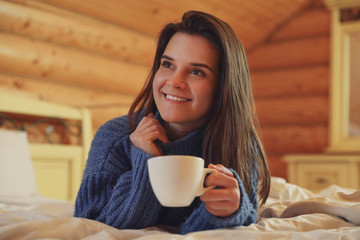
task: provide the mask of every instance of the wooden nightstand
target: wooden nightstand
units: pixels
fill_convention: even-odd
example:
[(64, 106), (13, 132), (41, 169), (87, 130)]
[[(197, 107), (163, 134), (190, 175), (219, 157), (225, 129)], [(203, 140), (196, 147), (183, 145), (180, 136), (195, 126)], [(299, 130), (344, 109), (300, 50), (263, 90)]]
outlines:
[(286, 155), (284, 158), (288, 165), (287, 173), (288, 173), (289, 182), (308, 189), (314, 192), (317, 192), (333, 184), (336, 184), (342, 187), (360, 189), (360, 155)]

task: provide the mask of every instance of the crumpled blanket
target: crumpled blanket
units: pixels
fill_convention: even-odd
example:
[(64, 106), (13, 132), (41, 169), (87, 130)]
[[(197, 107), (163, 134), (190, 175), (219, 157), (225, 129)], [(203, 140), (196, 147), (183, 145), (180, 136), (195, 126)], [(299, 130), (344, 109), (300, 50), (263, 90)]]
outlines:
[(195, 240), (199, 239), (214, 240), (222, 239), (226, 240), (239, 239), (275, 240), (284, 239), (298, 240), (317, 239), (331, 240), (346, 239), (351, 240), (360, 238), (360, 191), (342, 188), (334, 185), (317, 194), (295, 185), (287, 183), (283, 178), (272, 178), (271, 188), (269, 198), (265, 205), (258, 207), (259, 220), (252, 225), (224, 229), (196, 232), (185, 235), (174, 234), (168, 229), (157, 226), (138, 230), (120, 230), (93, 220), (72, 217), (73, 211), (73, 203), (55, 201), (38, 197), (25, 199), (5, 199), (0, 197), (0, 239), (40, 239), (44, 238), (59, 239), (138, 239), (154, 239)]
[(272, 188), (270, 194), (270, 198), (277, 197), (275, 203), (268, 204), (260, 210), (260, 215), (263, 217), (289, 218), (307, 214), (317, 213), (321, 213), (340, 217), (347, 221), (360, 226), (360, 192), (353, 189), (347, 189), (334, 185), (324, 190), (318, 194), (314, 194), (307, 190), (288, 183), (281, 179), (273, 178), (276, 183), (276, 189)]

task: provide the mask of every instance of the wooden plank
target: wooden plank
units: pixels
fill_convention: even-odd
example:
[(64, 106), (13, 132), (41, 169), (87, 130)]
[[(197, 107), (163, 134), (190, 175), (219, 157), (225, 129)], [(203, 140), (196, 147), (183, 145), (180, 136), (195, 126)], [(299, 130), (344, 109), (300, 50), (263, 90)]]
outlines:
[(0, 29), (3, 30), (59, 44), (81, 49), (87, 51), (120, 59), (124, 61), (138, 64), (151, 65), (155, 50), (155, 39), (152, 37), (99, 21), (77, 14), (72, 13), (59, 9), (55, 12), (49, 12), (17, 4), (1, 1), (0, 4)]
[(318, 36), (321, 35), (326, 36), (330, 36), (330, 11), (324, 8), (318, 8), (314, 9), (309, 9), (290, 21), (270, 37), (270, 41), (274, 41), (294, 39), (298, 38)]
[(145, 1), (136, 1), (128, 0), (116, 1), (110, 0), (102, 2), (95, 0), (88, 0), (85, 5), (82, 1), (69, 1), (63, 0), (59, 1), (55, 0), (47, 0), (46, 2), (55, 6), (68, 9), (75, 12), (90, 16), (97, 19), (126, 27), (126, 28), (145, 33), (155, 37), (158, 31), (168, 20), (173, 21), (177, 20), (181, 18), (181, 10), (175, 7), (175, 9), (172, 3), (172, 8), (163, 8), (161, 1), (155, 2), (151, 0)]
[(328, 8), (333, 9), (335, 9), (350, 8), (355, 6), (356, 7), (360, 5), (360, 1), (358, 0), (340, 0), (342, 1), (336, 0), (324, 0), (324, 1)]
[(96, 107), (111, 105), (115, 104), (126, 107), (132, 103), (134, 97), (100, 90), (96, 90), (88, 88), (73, 86), (45, 80), (43, 79), (35, 79), (27, 77), (22, 77), (0, 73), (0, 89), (17, 94), (17, 93), (42, 100), (71, 106), (84, 107), (91, 107), (98, 106)]
[(325, 65), (329, 63), (330, 52), (329, 39), (328, 37), (314, 37), (297, 40), (272, 43), (269, 43), (259, 47), (250, 52), (248, 59), (250, 70), (255, 71), (285, 68), (296, 68), (315, 65)]
[(91, 112), (93, 121), (93, 126), (94, 134), (98, 128), (106, 122), (112, 119), (120, 116), (127, 115), (130, 105), (128, 106), (118, 106), (114, 105), (112, 106), (103, 106), (98, 108), (94, 107), (95, 108), (91, 108)]
[(33, 99), (24, 97), (18, 94), (10, 93), (6, 91), (0, 91), (0, 110), (4, 112), (14, 113), (18, 114), (22, 114), (38, 116), (44, 116), (48, 117), (69, 119), (82, 120), (82, 112), (78, 108), (67, 106), (62, 105), (54, 103), (45, 102), (38, 99)]
[(44, 79), (71, 85), (111, 91), (128, 95), (133, 95), (137, 94), (147, 76), (148, 68), (140, 65), (136, 65), (123, 62), (108, 58), (98, 56), (79, 51), (69, 48), (61, 47), (51, 44), (23, 38), (16, 36), (3, 33), (0, 32), (0, 71)]
[(93, 137), (93, 131), (91, 111), (87, 108), (82, 108), (82, 114), (83, 118), (82, 121), (81, 125), (82, 123), (81, 129), (82, 127), (82, 137), (81, 142), (83, 147), (82, 156), (82, 161), (81, 165), (83, 170), (85, 168), (86, 162), (88, 158), (88, 154), (91, 146), (91, 144)]
[(253, 72), (251, 75), (254, 94), (255, 97), (261, 99), (271, 97), (301, 96), (304, 95), (326, 95), (329, 91), (329, 67), (325, 65), (323, 66), (310, 67), (291, 69), (284, 69), (272, 71), (263, 71)]
[(261, 100), (256, 102), (256, 106), (257, 112), (261, 126), (284, 125), (298, 125), (321, 124), (328, 124), (328, 119), (329, 113), (328, 111), (329, 107), (328, 96), (310, 96), (308, 97), (302, 97), (270, 99)]
[(328, 129), (327, 125), (312, 125), (308, 126), (291, 126), (269, 127), (262, 127), (261, 133), (266, 151), (272, 154), (276, 154), (301, 153), (312, 153), (323, 152), (328, 145)]
[(247, 47), (251, 47), (256, 43), (260, 42), (266, 37), (268, 32), (284, 20), (302, 8), (307, 5), (308, 1), (300, 0), (294, 0), (290, 1), (278, 0), (266, 1), (262, 0), (242, 1), (227, 1), (226, 4), (220, 1), (209, 0), (203, 1), (184, 0), (174, 5), (174, 2), (163, 0), (142, 0), (138, 1), (128, 0), (109, 0), (100, 2), (97, 0), (80, 1), (66, 0), (47, 0), (46, 3), (65, 8), (86, 15), (122, 26), (126, 28), (145, 33), (154, 37), (165, 23), (172, 21), (179, 20), (184, 12), (190, 10), (199, 10), (213, 14), (229, 23)]
[(271, 175), (271, 176), (280, 177), (286, 179), (287, 179), (287, 164), (284, 160), (283, 162), (283, 155), (276, 155), (268, 153), (267, 160), (267, 161)]

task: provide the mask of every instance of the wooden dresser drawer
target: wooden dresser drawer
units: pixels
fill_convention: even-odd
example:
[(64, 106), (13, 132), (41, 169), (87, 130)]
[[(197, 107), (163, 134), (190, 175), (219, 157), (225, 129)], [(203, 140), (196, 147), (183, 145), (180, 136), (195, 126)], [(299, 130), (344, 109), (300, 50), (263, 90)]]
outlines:
[(298, 165), (298, 185), (302, 186), (315, 192), (319, 191), (331, 185), (336, 184), (345, 187), (351, 187), (351, 179), (349, 179), (349, 164), (335, 163), (320, 164), (318, 163), (305, 163)]
[(289, 182), (308, 189), (314, 192), (318, 192), (327, 187), (334, 184), (344, 187), (360, 189), (360, 156), (348, 155), (288, 155), (284, 158), (288, 165), (288, 176)]

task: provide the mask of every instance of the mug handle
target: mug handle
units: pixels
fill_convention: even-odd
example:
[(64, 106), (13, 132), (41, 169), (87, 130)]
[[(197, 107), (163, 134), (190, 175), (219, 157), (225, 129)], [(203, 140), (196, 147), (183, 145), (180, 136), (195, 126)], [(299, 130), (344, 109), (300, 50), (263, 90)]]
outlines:
[(204, 168), (202, 179), (201, 181), (197, 195), (196, 195), (197, 197), (202, 195), (203, 194), (207, 191), (216, 187), (217, 186), (203, 187), (205, 178), (205, 176), (209, 173), (219, 172), (217, 170), (208, 168)]

